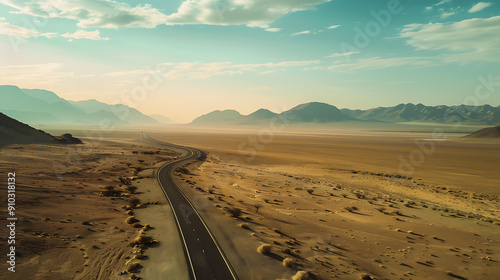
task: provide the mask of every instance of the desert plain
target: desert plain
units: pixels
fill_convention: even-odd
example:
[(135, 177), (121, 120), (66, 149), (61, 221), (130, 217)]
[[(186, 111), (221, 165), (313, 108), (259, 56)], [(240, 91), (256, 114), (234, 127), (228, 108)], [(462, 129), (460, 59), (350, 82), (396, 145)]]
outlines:
[[(345, 279), (500, 279), (499, 260), (500, 223), (499, 214), (500, 174), (499, 170), (500, 148), (498, 140), (460, 138), (466, 133), (446, 133), (435, 138), (432, 129), (384, 130), (338, 128), (285, 129), (278, 131), (250, 127), (228, 128), (185, 126), (151, 127), (105, 132), (96, 137), (75, 129), (69, 132), (83, 140), (83, 145), (6, 144), (0, 148), (0, 169), (3, 174), (16, 171), (17, 193), (17, 257), (15, 278), (9, 273), (5, 262), (0, 264), (0, 278), (9, 279), (188, 279), (187, 267), (175, 222), (167, 200), (161, 191), (155, 176), (159, 167), (177, 158), (180, 153), (165, 146), (148, 142), (140, 136), (145, 130), (152, 139), (199, 149), (207, 153), (206, 160), (188, 163), (174, 173), (175, 180), (194, 205), (217, 239), (240, 279)], [(154, 241), (146, 244), (136, 243), (137, 237), (146, 235)], [(271, 252), (262, 255), (256, 249), (266, 243)], [(7, 244), (2, 242), (0, 250), (5, 253)], [(45, 129), (54, 135), (61, 131)], [(6, 200), (6, 192), (2, 190), (1, 199)]]

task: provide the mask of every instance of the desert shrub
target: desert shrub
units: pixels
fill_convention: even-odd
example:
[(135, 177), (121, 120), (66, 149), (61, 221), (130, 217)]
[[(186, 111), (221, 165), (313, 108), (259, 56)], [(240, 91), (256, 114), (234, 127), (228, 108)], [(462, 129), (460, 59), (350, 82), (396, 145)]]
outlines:
[(246, 223), (241, 223), (243, 224), (239, 224), (239, 227), (249, 230), (250, 228), (248, 224)]
[(364, 199), (366, 196), (363, 194), (359, 193), (355, 193), (355, 196), (359, 199)]
[(138, 223), (134, 223), (132, 226), (135, 228), (141, 228), (144, 226), (142, 224)]
[(294, 266), (295, 262), (293, 259), (289, 258), (285, 258), (283, 261), (283, 266), (290, 268)]
[(132, 262), (127, 265), (127, 269), (125, 269), (129, 272), (134, 272), (138, 269), (140, 268), (140, 264), (137, 262)]
[(115, 187), (113, 186), (106, 186), (105, 189), (106, 190), (101, 192), (101, 194), (104, 196), (118, 196), (120, 195), (120, 191), (119, 190), (115, 190)]
[(225, 211), (233, 217), (237, 218), (241, 216), (242, 212), (243, 211), (239, 208), (233, 207), (227, 207), (226, 206)]
[(307, 272), (305, 271), (298, 271), (292, 278), (292, 280), (305, 280), (309, 279), (309, 276)]
[(131, 183), (131, 182), (130, 178), (125, 177), (121, 176), (117, 179), (124, 185), (130, 185)]
[(350, 206), (352, 207), (344, 207), (344, 209), (351, 213), (357, 211), (358, 209), (358, 207), (354, 206)]
[(258, 247), (257, 252), (261, 254), (267, 255), (267, 254), (271, 253), (272, 247), (270, 244), (262, 244), (262, 245)]
[(308, 189), (306, 190), (308, 194), (312, 195), (314, 191), (314, 189)]
[(362, 274), (360, 277), (361, 280), (373, 280), (373, 278), (367, 274)]
[(143, 228), (145, 230), (151, 229), (152, 228), (150, 224), (145, 224)]
[(129, 206), (133, 208), (138, 207), (136, 206), (140, 204), (140, 200), (139, 199), (134, 197), (133, 199), (132, 197), (129, 201)]
[(127, 186), (127, 188), (126, 188), (128, 192), (131, 192), (129, 193), (134, 194), (137, 189), (137, 187), (135, 186)]
[(127, 210), (126, 213), (126, 215), (134, 215), (134, 211), (130, 210)]
[(149, 245), (157, 242), (153, 237), (146, 235), (142, 235), (135, 238), (134, 241), (136, 244), (140, 244)]
[(129, 217), (124, 221), (128, 224), (133, 224), (139, 222), (139, 220), (134, 217), (136, 216), (131, 216)]

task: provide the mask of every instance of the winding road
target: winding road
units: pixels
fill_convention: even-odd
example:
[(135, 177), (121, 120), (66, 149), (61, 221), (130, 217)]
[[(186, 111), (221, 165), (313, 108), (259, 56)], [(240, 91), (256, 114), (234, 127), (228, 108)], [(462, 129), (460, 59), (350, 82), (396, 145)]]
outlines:
[(206, 224), (193, 205), (175, 183), (172, 176), (176, 168), (180, 165), (189, 161), (202, 159), (206, 156), (204, 152), (196, 149), (163, 142), (149, 138), (144, 132), (141, 137), (144, 141), (164, 146), (175, 150), (181, 152), (181, 154), (178, 159), (163, 166), (157, 171), (157, 179), (172, 208), (183, 245), (189, 270), (190, 278), (196, 280), (237, 280), (238, 278), (214, 236), (210, 231)]

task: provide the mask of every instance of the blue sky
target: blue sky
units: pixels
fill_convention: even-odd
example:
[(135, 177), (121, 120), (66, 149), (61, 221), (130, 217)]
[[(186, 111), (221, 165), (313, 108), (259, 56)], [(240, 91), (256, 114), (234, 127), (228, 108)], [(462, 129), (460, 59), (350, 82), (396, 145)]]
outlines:
[[(123, 103), (149, 114), (161, 114), (185, 123), (211, 110), (231, 108), (246, 114), (263, 107), (279, 112), (303, 102), (318, 101), (330, 103), (340, 108), (369, 108), (411, 102), (429, 105), (470, 103), (500, 105), (500, 3), (493, 1), (438, 0), (434, 1), (306, 0), (205, 0), (151, 1), (138, 5), (136, 1), (85, 0), (30, 0), (0, 0), (0, 84), (13, 84), (25, 88), (40, 88), (52, 90), (62, 97), (72, 100), (96, 99), (108, 103)], [(476, 89), (482, 85), (481, 80), (489, 80), (491, 92), (478, 95)]]

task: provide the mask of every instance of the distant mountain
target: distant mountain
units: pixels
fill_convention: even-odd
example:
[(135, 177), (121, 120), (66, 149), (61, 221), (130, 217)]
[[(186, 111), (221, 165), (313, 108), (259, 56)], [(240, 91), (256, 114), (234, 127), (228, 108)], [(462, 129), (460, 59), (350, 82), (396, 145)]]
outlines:
[(473, 133), (466, 136), (464, 137), (477, 138), (500, 138), (500, 125), (497, 126), (491, 127), (490, 127), (479, 130)]
[(152, 115), (150, 115), (150, 117), (156, 120), (160, 123), (167, 124), (173, 124), (177, 123), (173, 120), (169, 118), (162, 115), (154, 114)]
[(225, 110), (223, 111), (217, 110), (201, 116), (197, 118), (192, 121), (193, 124), (212, 123), (218, 123), (230, 121), (234, 120), (242, 116), (240, 113), (234, 110)]
[(122, 105), (110, 105), (94, 100), (75, 102), (66, 100), (58, 96), (54, 92), (38, 89), (21, 89), (16, 86), (5, 85), (0, 87), (0, 111), (20, 121), (31, 124), (50, 123), (65, 123), (98, 124), (105, 121), (118, 125), (145, 123), (157, 123), (156, 120), (141, 113), (135, 109)]
[(243, 125), (253, 125), (262, 124), (263, 121), (268, 121), (273, 118), (274, 118), (279, 115), (267, 109), (260, 109), (250, 114), (245, 116), (241, 116), (233, 121), (234, 124)]
[(493, 107), (489, 105), (475, 106), (465, 106), (467, 105), (451, 106), (440, 105), (438, 106), (426, 106), (422, 104), (416, 104), (409, 103), (407, 104), (401, 104), (391, 107), (382, 107), (366, 110), (356, 110), (342, 109), (342, 112), (350, 116), (361, 120), (389, 122), (436, 122), (440, 123), (461, 121), (461, 122), (477, 124), (495, 124), (500, 123), (500, 107)]
[(69, 101), (69, 103), (82, 110), (89, 114), (93, 114), (104, 111), (104, 112), (108, 112), (113, 114), (123, 121), (133, 124), (144, 124), (159, 123), (156, 119), (146, 115), (135, 109), (121, 104), (115, 104), (111, 105), (98, 101), (94, 99), (82, 101)]
[(353, 120), (355, 119), (345, 114), (336, 107), (325, 103), (312, 102), (310, 103), (301, 104), (289, 110), (282, 113), (283, 116), (291, 122), (317, 122), (321, 123)]
[(11, 144), (19, 144), (42, 143), (53, 144), (57, 143), (64, 144), (80, 144), (82, 143), (80, 139), (74, 137), (70, 134), (64, 134), (60, 136), (55, 137), (41, 130), (38, 130), (28, 125), (18, 121), (0, 112), (0, 145)]
[(422, 104), (401, 104), (391, 107), (381, 107), (365, 110), (338, 109), (337, 107), (324, 103), (316, 102), (311, 102), (299, 105), (287, 111), (277, 114), (265, 109), (260, 109), (249, 115), (244, 116), (233, 110), (215, 111), (197, 118), (193, 123), (216, 123), (229, 125), (262, 124), (263, 120), (267, 120), (277, 116), (284, 117), (289, 123), (325, 123), (347, 121), (361, 121), (394, 123), (407, 122), (462, 123), (472, 124), (491, 125), (500, 123), (500, 106), (494, 107), (489, 105), (475, 106), (468, 106), (464, 105), (454, 106), (426, 106)]

